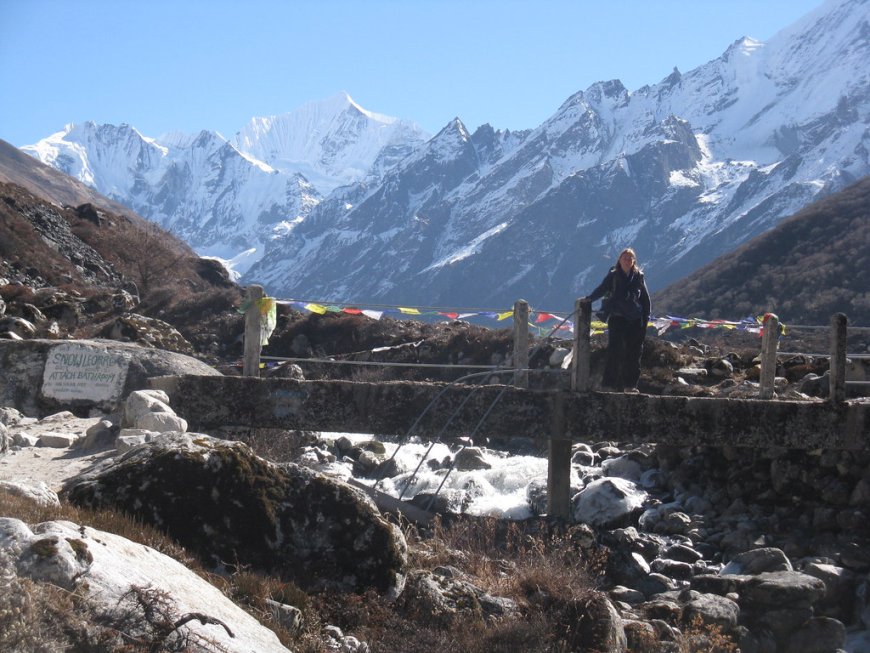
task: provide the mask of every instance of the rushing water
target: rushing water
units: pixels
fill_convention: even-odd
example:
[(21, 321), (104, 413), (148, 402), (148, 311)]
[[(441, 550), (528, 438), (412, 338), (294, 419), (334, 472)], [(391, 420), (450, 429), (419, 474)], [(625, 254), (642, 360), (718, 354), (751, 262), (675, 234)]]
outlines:
[[(371, 485), (377, 484), (377, 489), (392, 496), (410, 500), (419, 493), (434, 493), (443, 482), (442, 495), (450, 490), (467, 492), (471, 502), (464, 512), (476, 515), (487, 515), (515, 519), (524, 519), (533, 515), (527, 500), (527, 489), (532, 482), (547, 484), (547, 457), (510, 454), (481, 447), (484, 460), (491, 465), (490, 469), (460, 471), (443, 464), (433, 471), (425, 462), (432, 459), (441, 463), (454, 456), (456, 451), (441, 443), (431, 444), (413, 438), (396, 452), (396, 443), (384, 442), (387, 457), (393, 456), (403, 472), (395, 476), (382, 479), (356, 477), (359, 481)], [(352, 463), (338, 461), (320, 468), (326, 473), (345, 478), (352, 476)], [(370, 441), (372, 436), (344, 433), (321, 433), (322, 439), (329, 441), (345, 436), (355, 443)], [(413, 475), (418, 466), (420, 471)]]

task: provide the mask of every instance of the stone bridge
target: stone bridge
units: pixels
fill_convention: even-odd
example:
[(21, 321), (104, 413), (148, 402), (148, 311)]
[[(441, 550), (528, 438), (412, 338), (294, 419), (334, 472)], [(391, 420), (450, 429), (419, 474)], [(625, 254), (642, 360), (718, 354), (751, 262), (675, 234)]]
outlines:
[(173, 376), (150, 379), (151, 387), (166, 391), (175, 411), (186, 419), (193, 430), (207, 430), (226, 425), (302, 430), (368, 433), (384, 436), (416, 435), (427, 438), (473, 434), (488, 437), (533, 437), (549, 441), (548, 485), (551, 516), (570, 516), (569, 479), (572, 441), (650, 442), (683, 445), (847, 449), (866, 449), (870, 440), (870, 403), (863, 401), (832, 402), (701, 398), (613, 393), (532, 390), (503, 385), (456, 385), (422, 382), (367, 383), (347, 381), (309, 381), (213, 376)]

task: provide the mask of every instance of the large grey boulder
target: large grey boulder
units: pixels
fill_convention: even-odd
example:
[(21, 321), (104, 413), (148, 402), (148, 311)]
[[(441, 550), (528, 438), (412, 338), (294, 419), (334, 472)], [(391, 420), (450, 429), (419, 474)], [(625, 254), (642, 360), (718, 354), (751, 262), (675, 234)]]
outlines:
[(148, 388), (148, 379), (159, 376), (188, 375), (212, 376), (221, 374), (210, 366), (187, 355), (110, 340), (55, 340), (33, 339), (21, 341), (0, 339), (0, 367), (5, 371), (0, 377), (0, 406), (13, 407), (27, 415), (40, 416), (67, 409), (83, 415), (93, 408), (107, 413), (114, 412), (132, 391)]
[(164, 433), (116, 458), (110, 465), (71, 480), (62, 493), (70, 502), (83, 506), (121, 509), (168, 532), (173, 538), (215, 565), (233, 563), (248, 566), (310, 587), (331, 585), (362, 589), (371, 587), (392, 595), (400, 593), (404, 578), (407, 550), (405, 540), (398, 528), (384, 520), (373, 503), (364, 494), (343, 483), (292, 464), (277, 465), (254, 455), (249, 446), (196, 433)]
[[(48, 583), (75, 593), (78, 605), (86, 604), (98, 617), (91, 626), (102, 645), (98, 650), (128, 650), (130, 643), (119, 636), (119, 627), (128, 635), (157, 643), (164, 637), (162, 650), (182, 650), (198, 653), (221, 651), (228, 653), (288, 653), (275, 634), (235, 604), (219, 590), (177, 561), (145, 545), (133, 542), (117, 535), (67, 521), (53, 521), (30, 526), (17, 519), (0, 517), (0, 568), (4, 581), (2, 597), (7, 604), (27, 604), (26, 592), (17, 581), (24, 578), (33, 583)], [(154, 621), (148, 622), (143, 605), (136, 604), (137, 593), (143, 597), (147, 592), (155, 598), (150, 608), (180, 623), (177, 629), (165, 634), (155, 632)], [(14, 628), (25, 612), (15, 608), (4, 613), (4, 626)], [(204, 619), (189, 619), (190, 615), (202, 615)], [(59, 650), (48, 646), (45, 650)]]
[(810, 607), (825, 596), (826, 588), (823, 581), (810, 575), (794, 571), (779, 571), (775, 572), (765, 572), (751, 578), (744, 587), (744, 592), (741, 598), (741, 602), (754, 607), (773, 609), (779, 608)]

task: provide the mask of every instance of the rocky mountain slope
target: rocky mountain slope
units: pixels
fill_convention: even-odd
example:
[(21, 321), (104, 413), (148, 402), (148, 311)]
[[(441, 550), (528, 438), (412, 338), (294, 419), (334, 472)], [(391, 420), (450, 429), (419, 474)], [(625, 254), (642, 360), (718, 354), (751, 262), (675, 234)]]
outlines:
[(200, 258), (185, 244), (154, 224), (130, 213), (116, 214), (88, 202), (75, 207), (59, 207), (14, 184), (0, 182), (0, 338), (69, 338), (112, 337), (186, 353), (198, 352), (205, 357), (226, 357), (226, 347), (242, 329), (234, 309), (241, 302), (241, 290), (229, 279), (223, 267), (214, 261)]
[(686, 315), (703, 315), (715, 320), (774, 311), (788, 324), (827, 325), (834, 312), (845, 312), (853, 325), (870, 326), (870, 285), (865, 274), (870, 268), (870, 176), (865, 178), (842, 191), (812, 204), (770, 230), (653, 296), (657, 314)]
[(85, 123), (71, 126), (23, 150), (144, 215), (186, 241), (202, 253), (232, 259), (241, 270), (262, 254), (263, 244), (303, 220), (327, 192), (340, 185), (355, 182), (392, 165), (426, 136), (416, 125), (365, 111), (344, 93), (321, 103), (311, 103), (285, 115), (255, 118), (230, 140), (206, 129), (197, 134), (170, 133), (156, 139), (144, 136), (132, 126)]
[(276, 242), (248, 276), (263, 279), (277, 294), (344, 301), (382, 301), (449, 306), (506, 305), (520, 297), (552, 310), (589, 291), (622, 246), (636, 244), (653, 289), (662, 287), (773, 225), (814, 199), (840, 188), (870, 171), (867, 148), (870, 89), (867, 2), (831, 2), (765, 44), (746, 39), (735, 42), (721, 57), (684, 75), (676, 71), (660, 83), (631, 92), (617, 81), (598, 83), (568, 99), (550, 119), (515, 143), (485, 126), (471, 135), (458, 119), (446, 127), (417, 153), (388, 174), (383, 183), (351, 206), (319, 205), (304, 223)]

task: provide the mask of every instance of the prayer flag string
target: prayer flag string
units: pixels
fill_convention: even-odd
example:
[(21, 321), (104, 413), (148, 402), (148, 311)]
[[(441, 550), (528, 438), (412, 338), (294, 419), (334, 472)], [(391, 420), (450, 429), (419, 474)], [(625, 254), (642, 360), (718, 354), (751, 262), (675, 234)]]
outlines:
[[(278, 303), (287, 305), (294, 309), (322, 315), (329, 313), (342, 313), (352, 315), (363, 315), (378, 321), (384, 316), (403, 315), (411, 316), (444, 318), (451, 321), (478, 318), (494, 320), (500, 322), (513, 317), (513, 310), (500, 311), (482, 311), (466, 312), (448, 309), (428, 310), (423, 308), (398, 306), (392, 307), (379, 307), (375, 310), (357, 306), (314, 303), (294, 300), (278, 300)], [(692, 328), (733, 330), (762, 335), (766, 320), (773, 314), (768, 313), (760, 316), (748, 316), (738, 321), (718, 320), (707, 320), (700, 318), (688, 318), (668, 315), (659, 317), (652, 316), (646, 327), (653, 328), (659, 336), (672, 329), (688, 329)], [(562, 322), (555, 327), (555, 332), (574, 333), (574, 323), (558, 313), (531, 310), (529, 327), (537, 332), (542, 333), (553, 330), (552, 326), (546, 327), (546, 323), (556, 320)], [(607, 323), (593, 320), (591, 324), (591, 335), (606, 333)], [(786, 335), (786, 326), (780, 323), (780, 335)]]

